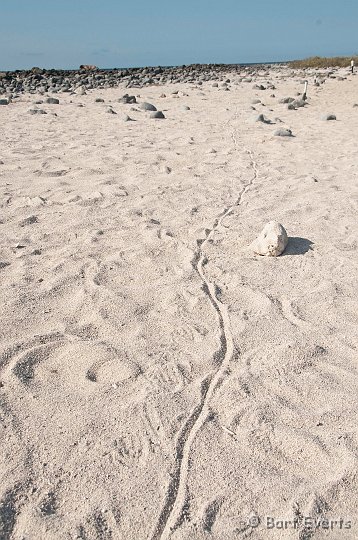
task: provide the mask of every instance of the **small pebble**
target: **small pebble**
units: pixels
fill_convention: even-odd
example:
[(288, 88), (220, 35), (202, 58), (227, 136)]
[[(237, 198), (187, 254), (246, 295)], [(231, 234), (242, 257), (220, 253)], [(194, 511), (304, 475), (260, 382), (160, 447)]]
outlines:
[(270, 123), (272, 122), (262, 114), (259, 114), (255, 119), (256, 122), (260, 122), (269, 124)]
[(295, 98), (287, 97), (285, 98), (283, 98), (279, 100), (280, 105), (281, 104), (285, 104), (290, 103), (296, 100), (293, 99)]
[(38, 220), (37, 216), (33, 215), (31, 215), (20, 222), (20, 226), (22, 227), (33, 224), (38, 222)]
[(30, 108), (29, 113), (33, 115), (38, 114), (48, 114), (42, 109), (31, 109)]
[(46, 103), (51, 104), (58, 104), (60, 103), (59, 99), (51, 97), (50, 97), (46, 99)]
[(279, 128), (281, 129), (276, 130), (274, 134), (275, 136), (286, 137), (292, 137), (292, 131), (289, 129)]

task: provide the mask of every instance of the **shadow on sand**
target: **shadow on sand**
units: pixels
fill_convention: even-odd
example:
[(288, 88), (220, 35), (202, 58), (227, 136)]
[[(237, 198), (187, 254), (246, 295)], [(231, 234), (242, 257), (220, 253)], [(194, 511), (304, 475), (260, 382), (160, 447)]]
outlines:
[(283, 254), (281, 255), (302, 255), (308, 252), (312, 248), (313, 242), (305, 238), (297, 237), (288, 237), (288, 244)]

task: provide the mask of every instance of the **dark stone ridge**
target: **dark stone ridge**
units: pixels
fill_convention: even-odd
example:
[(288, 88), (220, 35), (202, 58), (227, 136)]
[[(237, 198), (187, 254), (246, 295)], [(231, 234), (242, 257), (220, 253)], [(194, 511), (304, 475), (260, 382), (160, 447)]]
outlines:
[[(87, 69), (73, 70), (46, 69), (36, 68), (29, 70), (23, 70), (0, 72), (0, 94), (22, 94), (74, 92), (81, 95), (89, 90), (96, 89), (115, 88), (120, 84), (128, 88), (142, 88), (148, 86), (158, 86), (167, 84), (186, 83), (200, 86), (205, 82), (210, 82), (215, 85), (224, 82), (229, 85), (228, 73), (240, 74), (243, 81), (252, 81), (251, 77), (257, 69), (269, 71), (271, 65), (241, 66), (237, 64), (194, 64), (171, 67), (151, 67), (102, 70), (98, 68), (94, 69)], [(131, 100), (123, 100), (122, 103), (135, 103), (134, 96), (125, 95), (122, 99), (127, 97)]]

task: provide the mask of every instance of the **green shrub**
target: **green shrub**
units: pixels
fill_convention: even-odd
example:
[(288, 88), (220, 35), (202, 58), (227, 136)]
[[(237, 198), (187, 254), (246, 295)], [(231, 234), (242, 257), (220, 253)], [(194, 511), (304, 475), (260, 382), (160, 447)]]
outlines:
[(288, 63), (290, 67), (294, 69), (317, 68), (343, 67), (350, 67), (350, 63), (352, 59), (355, 61), (355, 64), (358, 68), (358, 56), (354, 56), (350, 57), (335, 57), (329, 58), (316, 56), (301, 60), (295, 60)]

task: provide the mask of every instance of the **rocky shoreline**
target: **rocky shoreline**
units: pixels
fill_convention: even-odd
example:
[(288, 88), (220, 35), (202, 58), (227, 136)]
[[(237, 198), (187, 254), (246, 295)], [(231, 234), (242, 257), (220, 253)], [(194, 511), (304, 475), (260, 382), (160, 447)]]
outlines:
[[(93, 66), (81, 66), (81, 70), (73, 70), (44, 69), (35, 67), (30, 70), (0, 71), (0, 93), (3, 97), (1, 105), (7, 100), (11, 100), (23, 94), (68, 93), (83, 95), (89, 90), (117, 88), (119, 85), (123, 88), (140, 88), (184, 83), (193, 84), (200, 86), (207, 82), (212, 82), (213, 86), (221, 84), (226, 87), (230, 82), (234, 84), (256, 82), (265, 78), (270, 78), (273, 71), (282, 77), (299, 77), (304, 78), (312, 76), (318, 85), (327, 78), (347, 79), (343, 73), (337, 74), (338, 68), (325, 68), (291, 69), (289, 64), (282, 63), (278, 64), (253, 64), (249, 65), (231, 64), (198, 64), (168, 67), (156, 67), (113, 69), (100, 69)], [(261, 86), (256, 89), (266, 89)]]
[(116, 87), (120, 84), (126, 87), (140, 88), (153, 85), (162, 85), (174, 83), (194, 83), (199, 85), (208, 81), (224, 81), (229, 74), (241, 75), (245, 78), (259, 70), (269, 72), (271, 65), (262, 64), (260, 65), (242, 66), (238, 64), (194, 64), (185, 66), (171, 67), (154, 67), (119, 69), (103, 70), (97, 68), (93, 69), (63, 70), (34, 68), (30, 70), (21, 70), (5, 72), (0, 72), (0, 94), (11, 94), (49, 92), (53, 93), (64, 92), (76, 92), (80, 89), (87, 90)]

